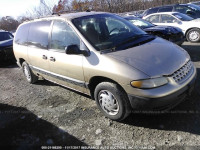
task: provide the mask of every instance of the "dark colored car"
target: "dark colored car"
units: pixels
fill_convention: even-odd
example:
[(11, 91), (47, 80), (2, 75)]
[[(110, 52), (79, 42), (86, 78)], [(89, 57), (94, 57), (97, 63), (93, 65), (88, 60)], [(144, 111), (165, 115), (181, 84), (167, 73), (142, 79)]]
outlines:
[(10, 32), (4, 31), (0, 31), (0, 62), (10, 61), (14, 61), (15, 59), (13, 51), (13, 36)]
[(140, 18), (129, 16), (130, 17), (125, 17), (125, 19), (130, 21), (133, 24), (137, 26), (142, 29), (148, 33), (158, 36), (175, 43), (178, 45), (181, 45), (185, 40), (184, 34), (182, 33), (181, 29), (175, 27), (167, 26), (157, 26), (147, 21)]
[(200, 6), (200, 1), (195, 1), (197, 2), (191, 2), (187, 4), (194, 4), (198, 6)]
[(153, 13), (164, 12), (179, 12), (187, 15), (191, 17), (197, 19), (195, 18), (200, 18), (200, 7), (196, 5), (192, 4), (177, 4), (173, 5), (169, 5), (158, 7), (151, 8), (146, 10), (143, 14), (143, 17)]

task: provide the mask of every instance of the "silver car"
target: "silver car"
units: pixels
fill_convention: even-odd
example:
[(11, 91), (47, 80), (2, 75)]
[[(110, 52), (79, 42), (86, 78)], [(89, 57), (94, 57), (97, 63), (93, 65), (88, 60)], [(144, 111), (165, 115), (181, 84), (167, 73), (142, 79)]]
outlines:
[(21, 67), (28, 82), (35, 83), (40, 77), (78, 91), (89, 95), (96, 100), (97, 105), (104, 115), (113, 120), (121, 120), (125, 118), (130, 114), (132, 110), (162, 110), (170, 108), (181, 102), (193, 89), (196, 76), (196, 70), (188, 54), (185, 50), (174, 44), (158, 37), (148, 34), (121, 17), (109, 13), (97, 12), (83, 12), (81, 13), (61, 14), (24, 23), (18, 27), (14, 40), (14, 52), (19, 66)]

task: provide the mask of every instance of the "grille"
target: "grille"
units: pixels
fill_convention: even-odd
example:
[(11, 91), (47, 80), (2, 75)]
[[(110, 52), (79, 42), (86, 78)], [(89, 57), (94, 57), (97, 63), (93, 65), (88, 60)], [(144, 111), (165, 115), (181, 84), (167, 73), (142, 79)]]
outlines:
[(175, 82), (180, 83), (186, 80), (187, 78), (191, 73), (193, 69), (192, 64), (191, 60), (190, 62), (189, 60), (187, 63), (178, 70), (173, 73), (172, 76), (175, 81)]

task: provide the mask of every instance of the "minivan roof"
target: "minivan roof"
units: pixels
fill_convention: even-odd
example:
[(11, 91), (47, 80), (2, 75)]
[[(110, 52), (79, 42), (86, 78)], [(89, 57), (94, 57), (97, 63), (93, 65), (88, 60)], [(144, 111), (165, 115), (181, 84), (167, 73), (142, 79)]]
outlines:
[(94, 15), (100, 14), (104, 14), (107, 12), (97, 12), (94, 11), (90, 12), (78, 12), (74, 13), (62, 14), (59, 16), (70, 20), (72, 19), (85, 16)]
[(50, 19), (63, 18), (68, 20), (72, 20), (72, 19), (81, 17), (86, 16), (101, 14), (111, 14), (107, 12), (97, 12), (93, 11), (91, 12), (78, 12), (72, 13), (62, 14), (58, 14), (60, 15), (55, 14), (51, 16), (48, 16), (32, 20), (22, 23), (23, 24), (29, 23), (37, 21), (45, 20), (46, 19)]

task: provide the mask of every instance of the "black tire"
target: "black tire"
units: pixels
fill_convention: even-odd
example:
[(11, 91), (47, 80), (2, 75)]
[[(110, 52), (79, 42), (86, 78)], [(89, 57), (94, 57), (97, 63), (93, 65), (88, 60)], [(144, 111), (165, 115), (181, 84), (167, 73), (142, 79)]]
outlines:
[[(121, 89), (119, 85), (109, 82), (100, 82), (96, 87), (94, 93), (95, 100), (98, 107), (104, 115), (112, 120), (119, 121), (120, 121), (126, 118), (130, 113), (130, 103), (129, 103), (127, 94)], [(112, 105), (113, 106), (115, 105), (116, 107), (114, 111), (115, 112), (105, 112), (110, 110), (107, 109), (114, 109), (113, 107), (109, 107)], [(107, 99), (108, 95), (113, 95), (110, 97), (112, 97), (111, 99)], [(101, 105), (106, 105), (105, 107)], [(112, 99), (112, 102), (110, 102), (111, 100)], [(118, 105), (119, 107), (116, 106)], [(103, 99), (105, 100), (102, 100)], [(111, 113), (113, 114), (110, 114)]]
[(38, 81), (38, 76), (35, 75), (32, 71), (29, 66), (26, 62), (23, 62), (22, 65), (22, 69), (25, 76), (28, 82), (32, 84)]
[(187, 41), (194, 43), (199, 42), (200, 40), (200, 30), (198, 29), (192, 29), (188, 31), (186, 35)]

